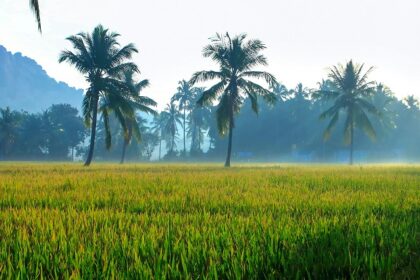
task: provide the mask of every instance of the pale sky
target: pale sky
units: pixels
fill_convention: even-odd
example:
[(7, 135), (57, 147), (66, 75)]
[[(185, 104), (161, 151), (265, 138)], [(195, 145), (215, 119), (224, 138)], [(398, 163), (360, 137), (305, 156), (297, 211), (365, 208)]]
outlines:
[(145, 93), (159, 102), (159, 108), (163, 107), (175, 91), (179, 80), (189, 79), (194, 71), (214, 68), (213, 64), (201, 54), (202, 49), (216, 32), (247, 33), (249, 37), (261, 39), (268, 47), (265, 53), (270, 65), (264, 69), (275, 75), (277, 79), (292, 89), (299, 81), (308, 87), (315, 87), (317, 82), (326, 77), (328, 67), (351, 59), (376, 68), (370, 78), (387, 84), (400, 98), (410, 94), (420, 95), (419, 82), (420, 76), (420, 0), (261, 0), (257, 1), (243, 0), (144, 0), (40, 0), (43, 34), (39, 34), (27, 0), (0, 0), (0, 43), (13, 52), (20, 52), (36, 60), (54, 78), (80, 88), (86, 87), (83, 77), (69, 65), (56, 62), (60, 51), (70, 46), (64, 38), (82, 31), (90, 31), (99, 23), (121, 34), (121, 43), (133, 42), (141, 52), (134, 59), (141, 69), (141, 77), (150, 79), (152, 86)]

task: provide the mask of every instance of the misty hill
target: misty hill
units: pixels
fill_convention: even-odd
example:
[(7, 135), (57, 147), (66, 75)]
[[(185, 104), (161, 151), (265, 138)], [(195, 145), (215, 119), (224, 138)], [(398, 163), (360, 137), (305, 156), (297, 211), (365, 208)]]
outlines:
[(34, 60), (24, 56), (20, 53), (13, 54), (0, 45), (0, 108), (9, 107), (16, 110), (24, 110), (30, 112), (39, 112), (46, 109), (53, 104), (66, 103), (80, 109), (83, 92), (68, 85), (62, 82), (58, 82), (54, 79), (48, 76), (45, 70)]

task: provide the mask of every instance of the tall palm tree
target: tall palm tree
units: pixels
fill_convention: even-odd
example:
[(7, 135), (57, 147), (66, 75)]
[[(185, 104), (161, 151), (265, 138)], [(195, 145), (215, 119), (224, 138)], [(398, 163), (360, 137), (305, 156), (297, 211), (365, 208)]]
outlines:
[(185, 112), (191, 108), (190, 104), (194, 98), (194, 94), (195, 90), (187, 81), (183, 80), (178, 83), (178, 85), (179, 85), (176, 92), (171, 99), (171, 102), (178, 102), (178, 106), (179, 110), (183, 111), (183, 140), (184, 156), (186, 156), (186, 119), (187, 117)]
[(193, 102), (191, 102), (190, 109), (190, 113), (188, 117), (188, 121), (189, 125), (188, 134), (191, 138), (191, 153), (196, 152), (201, 152), (201, 145), (204, 141), (204, 131), (209, 127), (211, 112), (209, 108), (205, 107), (196, 106), (197, 101), (201, 96), (205, 89), (203, 88), (197, 88), (196, 91)]
[(158, 158), (160, 162), (161, 158), (161, 155), (162, 143), (165, 132), (165, 115), (167, 115), (163, 112), (160, 112), (162, 113), (156, 115), (153, 120), (152, 125), (152, 130), (157, 136), (158, 134), (159, 142), (159, 154)]
[(30, 5), (31, 9), (35, 16), (38, 26), (39, 33), (40, 32), (42, 32), (41, 20), (40, 15), (40, 10), (38, 0), (29, 0)]
[(178, 130), (178, 125), (181, 125), (181, 116), (178, 110), (178, 109), (174, 103), (169, 103), (171, 104), (167, 104), (167, 106), (163, 112), (161, 113), (163, 118), (164, 128), (163, 132), (166, 139), (166, 141), (168, 149), (168, 154), (172, 156), (174, 152), (176, 147), (176, 143)]
[[(93, 156), (95, 141), (98, 106), (100, 100), (104, 98), (104, 102), (112, 103), (121, 101), (125, 98), (124, 95), (129, 94), (129, 90), (124, 82), (117, 78), (125, 71), (131, 71), (138, 72), (137, 66), (133, 63), (128, 61), (137, 50), (133, 44), (129, 44), (121, 48), (117, 40), (120, 35), (110, 31), (100, 25), (95, 27), (92, 33), (81, 33), (67, 38), (72, 44), (75, 52), (66, 50), (61, 53), (59, 59), (60, 63), (65, 61), (71, 64), (84, 75), (85, 79), (89, 83), (89, 87), (86, 92), (83, 101), (83, 112), (85, 124), (91, 127), (91, 134), (89, 150), (85, 164), (85, 166), (89, 166), (92, 160)], [(120, 114), (119, 119), (124, 118)]]
[(332, 130), (339, 119), (340, 113), (343, 112), (347, 115), (344, 126), (344, 135), (345, 143), (350, 145), (349, 164), (353, 165), (354, 137), (354, 129), (359, 128), (363, 131), (373, 140), (376, 138), (376, 133), (370, 120), (367, 113), (378, 116), (381, 115), (378, 109), (371, 103), (369, 99), (375, 92), (375, 83), (367, 79), (373, 68), (371, 67), (364, 73), (364, 64), (359, 65), (353, 63), (351, 59), (345, 66), (341, 65), (335, 66), (330, 69), (329, 76), (332, 86), (326, 90), (321, 89), (318, 94), (323, 98), (334, 101), (332, 106), (320, 115), (320, 119), (330, 118), (331, 119), (324, 133), (324, 139), (327, 140), (330, 136)]
[[(149, 80), (145, 79), (138, 82), (134, 81), (133, 77), (135, 73), (132, 71), (125, 71), (123, 76), (123, 80), (126, 84), (129, 90), (130, 94), (128, 97), (128, 108), (133, 110), (138, 111), (155, 116), (158, 113), (151, 107), (156, 107), (157, 103), (152, 99), (148, 97), (141, 95), (142, 90), (150, 85)], [(124, 131), (124, 138), (123, 149), (120, 164), (124, 163), (126, 149), (131, 140), (134, 131), (136, 140), (141, 142), (141, 135), (138, 124), (136, 114), (132, 114), (130, 109), (124, 113), (125, 119), (125, 123), (126, 131)]]
[(200, 106), (211, 106), (214, 101), (218, 100), (218, 107), (216, 112), (219, 135), (229, 134), (227, 155), (225, 163), (225, 167), (230, 167), (232, 147), (232, 138), (234, 126), (234, 120), (235, 114), (239, 113), (245, 98), (249, 98), (254, 112), (258, 114), (258, 97), (261, 97), (270, 104), (274, 104), (276, 100), (276, 95), (270, 90), (249, 79), (263, 79), (272, 89), (277, 83), (275, 77), (267, 72), (251, 70), (258, 65), (267, 66), (267, 60), (260, 52), (267, 47), (259, 40), (246, 40), (246, 34), (239, 35), (232, 38), (227, 32), (225, 35), (217, 34), (203, 50), (203, 57), (209, 57), (214, 61), (220, 65), (218, 71), (201, 71), (194, 74), (190, 81), (191, 85), (201, 82), (217, 79), (217, 83), (204, 91), (197, 103)]

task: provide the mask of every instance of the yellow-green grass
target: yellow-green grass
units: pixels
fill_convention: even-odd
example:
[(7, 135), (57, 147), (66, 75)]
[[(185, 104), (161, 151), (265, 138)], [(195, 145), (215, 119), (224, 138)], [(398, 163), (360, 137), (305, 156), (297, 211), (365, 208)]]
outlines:
[(1, 163), (0, 168), (0, 278), (69, 278), (194, 279), (203, 278), (216, 279), (309, 278), (322, 279), (345, 278), (420, 278), (420, 166), (412, 165), (355, 166), (253, 165), (242, 165), (228, 170), (214, 164), (168, 164), (128, 165), (96, 164), (89, 168), (74, 164)]

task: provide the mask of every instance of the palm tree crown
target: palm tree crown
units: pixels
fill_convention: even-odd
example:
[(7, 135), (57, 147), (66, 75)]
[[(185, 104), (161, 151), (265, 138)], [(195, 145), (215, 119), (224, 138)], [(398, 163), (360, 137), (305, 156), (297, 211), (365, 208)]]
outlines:
[[(88, 156), (84, 165), (89, 165), (92, 159), (95, 139), (98, 103), (117, 104), (125, 104), (124, 99), (131, 93), (125, 82), (118, 78), (126, 71), (138, 72), (137, 66), (133, 63), (128, 61), (137, 50), (132, 43), (122, 47), (121, 48), (117, 40), (120, 35), (110, 31), (100, 25), (95, 28), (91, 34), (87, 33), (81, 33), (67, 38), (72, 44), (75, 52), (67, 50), (62, 52), (59, 59), (60, 63), (65, 61), (71, 64), (80, 72), (84, 75), (89, 85), (84, 97), (82, 106), (84, 119), (87, 126), (91, 126), (91, 138)], [(115, 111), (121, 121), (124, 117), (116, 111)]]
[(267, 60), (260, 52), (266, 48), (264, 44), (259, 40), (246, 40), (246, 35), (244, 34), (231, 38), (228, 33), (224, 35), (217, 34), (210, 44), (203, 49), (203, 53), (204, 57), (209, 57), (219, 64), (219, 71), (201, 71), (194, 74), (190, 81), (192, 85), (198, 82), (204, 82), (209, 80), (218, 79), (217, 83), (205, 90), (197, 102), (198, 106), (208, 105), (212, 105), (217, 99), (218, 103), (216, 113), (218, 130), (221, 135), (229, 134), (229, 140), (227, 158), (225, 164), (226, 168), (230, 166), (230, 161), (232, 141), (232, 131), (234, 127), (234, 117), (240, 110), (246, 97), (249, 98), (254, 112), (258, 114), (258, 97), (262, 97), (267, 103), (273, 104), (276, 100), (276, 95), (270, 90), (263, 87), (250, 79), (263, 79), (268, 84), (270, 88), (274, 88), (277, 84), (275, 77), (266, 72), (251, 70), (257, 66), (263, 66), (267, 65)]
[(360, 128), (372, 139), (376, 139), (376, 134), (372, 124), (368, 117), (368, 113), (380, 116), (380, 113), (374, 105), (369, 102), (369, 98), (375, 93), (375, 82), (368, 81), (368, 77), (373, 69), (371, 66), (365, 73), (363, 64), (359, 65), (349, 61), (345, 66), (341, 65), (332, 67), (330, 70), (329, 77), (331, 81), (331, 86), (327, 89), (321, 89), (318, 94), (323, 98), (327, 100), (333, 100), (334, 102), (332, 106), (320, 115), (321, 119), (329, 118), (331, 119), (324, 133), (324, 139), (328, 139), (332, 131), (339, 119), (340, 113), (343, 112), (347, 115), (344, 126), (344, 135), (345, 143), (350, 145), (350, 164), (353, 164), (353, 150), (354, 128)]
[(134, 132), (135, 139), (139, 142), (141, 141), (141, 133), (140, 126), (142, 125), (137, 122), (142, 119), (136, 116), (136, 110), (148, 114), (155, 115), (158, 113), (152, 108), (157, 106), (157, 103), (152, 99), (146, 96), (141, 95), (142, 90), (150, 85), (149, 80), (146, 79), (136, 82), (133, 77), (135, 73), (132, 71), (124, 71), (122, 79), (128, 88), (129, 93), (124, 100), (125, 104), (120, 104), (119, 107), (123, 114), (124, 118), (120, 122), (123, 128), (124, 134), (124, 139), (122, 156), (120, 162), (123, 163), (124, 161), (126, 148), (130, 142)]
[(178, 110), (178, 109), (174, 103), (170, 103), (169, 105), (168, 103), (165, 109), (161, 114), (163, 125), (163, 134), (165, 138), (169, 152), (169, 154), (173, 154), (175, 150), (178, 130), (178, 125), (181, 125), (181, 116)]
[(171, 100), (172, 104), (174, 102), (178, 102), (178, 106), (179, 110), (183, 111), (183, 138), (184, 156), (186, 156), (186, 133), (187, 127), (186, 129), (187, 110), (191, 110), (191, 104), (193, 101), (195, 96), (196, 90), (196, 89), (191, 86), (187, 81), (183, 80), (178, 83), (178, 85), (177, 92), (172, 96)]

